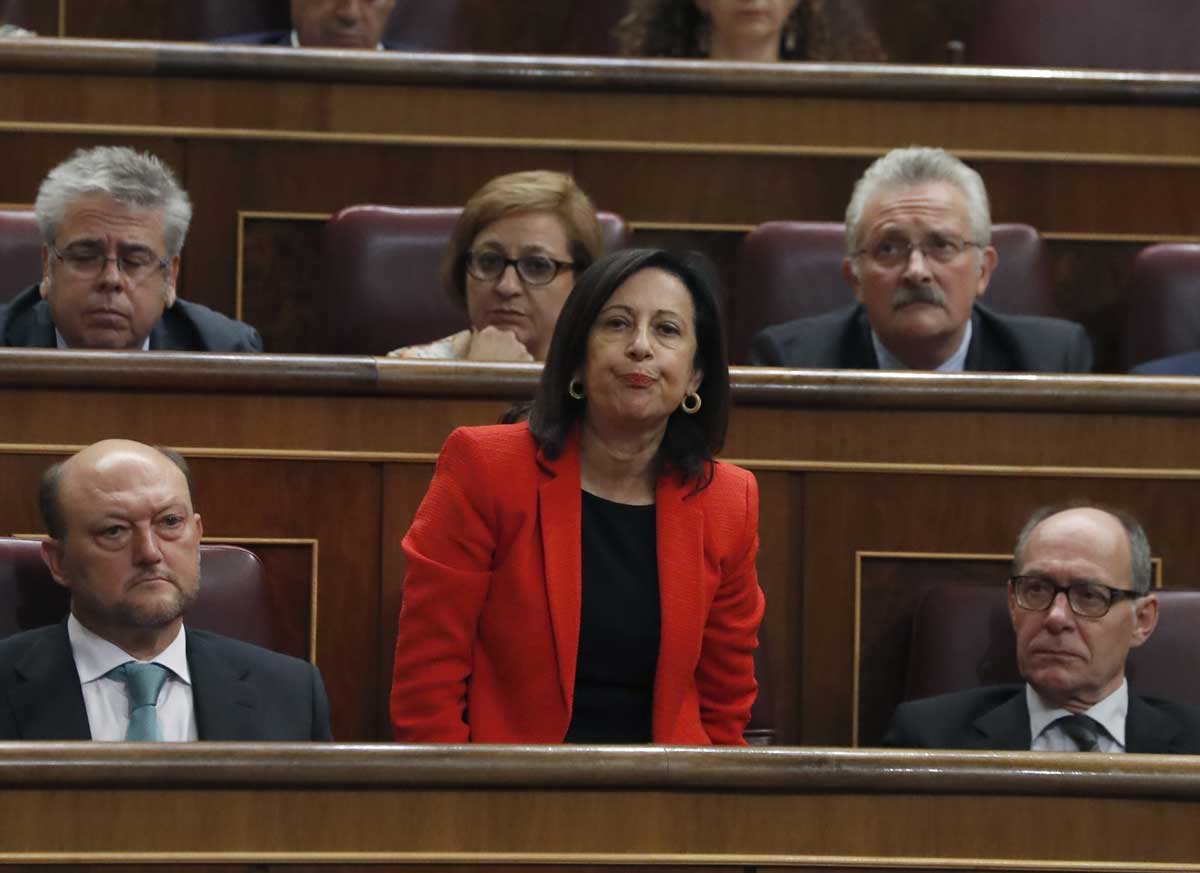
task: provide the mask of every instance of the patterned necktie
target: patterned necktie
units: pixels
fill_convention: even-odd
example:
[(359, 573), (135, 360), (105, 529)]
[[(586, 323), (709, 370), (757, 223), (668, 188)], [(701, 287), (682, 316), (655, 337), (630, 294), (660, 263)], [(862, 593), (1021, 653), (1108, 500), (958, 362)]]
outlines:
[(1088, 716), (1079, 714), (1075, 714), (1059, 718), (1054, 722), (1076, 745), (1080, 752), (1099, 752), (1098, 741), (1099, 734), (1102, 729), (1098, 722)]
[(169, 671), (165, 667), (152, 663), (141, 663), (130, 661), (111, 671), (111, 675), (122, 680), (126, 685), (130, 706), (130, 719), (125, 739), (131, 741), (161, 741), (161, 735), (157, 715), (157, 698)]

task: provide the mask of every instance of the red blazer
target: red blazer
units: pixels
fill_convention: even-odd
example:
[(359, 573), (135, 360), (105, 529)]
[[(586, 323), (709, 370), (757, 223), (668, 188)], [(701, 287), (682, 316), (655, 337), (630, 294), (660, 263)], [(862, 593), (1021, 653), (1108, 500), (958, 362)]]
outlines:
[[(556, 462), (542, 457), (525, 424), (457, 429), (447, 440), (428, 491), (402, 544), (408, 560), (390, 700), (395, 739), (404, 742), (558, 743), (563, 740), (570, 725), (581, 618), (581, 492), (578, 448), (574, 439)], [(673, 477), (659, 479), (656, 496), (656, 524), (661, 613), (661, 639), (653, 693), (653, 741), (674, 744), (740, 744), (756, 692), (752, 656), (765, 603), (756, 576), (758, 493), (752, 473), (717, 462), (713, 482), (697, 494)]]

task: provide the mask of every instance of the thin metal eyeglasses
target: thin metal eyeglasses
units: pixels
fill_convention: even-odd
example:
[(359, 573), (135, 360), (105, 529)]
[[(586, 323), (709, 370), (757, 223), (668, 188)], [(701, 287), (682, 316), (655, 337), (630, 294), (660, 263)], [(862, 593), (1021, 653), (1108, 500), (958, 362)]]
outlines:
[(61, 251), (51, 244), (49, 250), (75, 274), (81, 278), (94, 279), (102, 274), (110, 261), (115, 262), (118, 270), (134, 283), (140, 282), (157, 270), (166, 270), (171, 262), (165, 258), (159, 259), (154, 252), (144, 249), (136, 249), (108, 257), (98, 250), (85, 249)]
[(932, 234), (917, 242), (901, 236), (888, 236), (866, 247), (858, 249), (851, 254), (855, 257), (865, 255), (882, 268), (891, 269), (907, 264), (914, 250), (919, 249), (925, 258), (940, 264), (949, 264), (961, 255), (966, 248), (973, 247), (984, 248), (983, 244), (972, 240), (965, 240), (938, 234)]
[(1050, 579), (1040, 576), (1018, 575), (1008, 579), (1011, 586), (1018, 606), (1029, 611), (1048, 611), (1061, 591), (1066, 593), (1068, 603), (1073, 613), (1082, 617), (1099, 618), (1107, 614), (1115, 602), (1124, 599), (1137, 599), (1147, 595), (1132, 590), (1116, 588), (1094, 582), (1075, 582), (1068, 585), (1060, 585)]
[(485, 251), (468, 251), (466, 258), (466, 270), (473, 277), (482, 281), (493, 281), (499, 279), (509, 265), (514, 267), (518, 276), (525, 284), (534, 286), (547, 284), (552, 281), (565, 269), (574, 269), (576, 263), (567, 261), (560, 261), (544, 255), (523, 255), (517, 258), (509, 258), (500, 252), (484, 250)]

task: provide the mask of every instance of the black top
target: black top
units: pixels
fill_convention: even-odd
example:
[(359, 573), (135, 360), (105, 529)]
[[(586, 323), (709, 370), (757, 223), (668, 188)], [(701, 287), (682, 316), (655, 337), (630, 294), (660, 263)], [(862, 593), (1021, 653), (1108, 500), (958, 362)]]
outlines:
[(612, 502), (582, 491), (582, 599), (580, 637), (576, 671), (572, 720), (564, 741), (580, 743), (624, 743), (651, 742), (653, 695), (660, 636), (660, 616), (654, 505), (631, 505)]

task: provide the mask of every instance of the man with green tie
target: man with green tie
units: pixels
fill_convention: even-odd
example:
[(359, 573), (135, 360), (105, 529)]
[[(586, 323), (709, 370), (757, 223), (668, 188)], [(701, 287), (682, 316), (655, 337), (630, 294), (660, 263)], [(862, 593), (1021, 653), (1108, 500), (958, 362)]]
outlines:
[(0, 739), (193, 740), (330, 740), (328, 704), (320, 673), (309, 663), (225, 637), (184, 627), (184, 615), (199, 593), (201, 517), (193, 508), (186, 464), (176, 453), (125, 440), (104, 440), (47, 469), (38, 497), (49, 537), (42, 546), (43, 557), (55, 581), (71, 592), (70, 616), (62, 623), (21, 633), (0, 641)]

